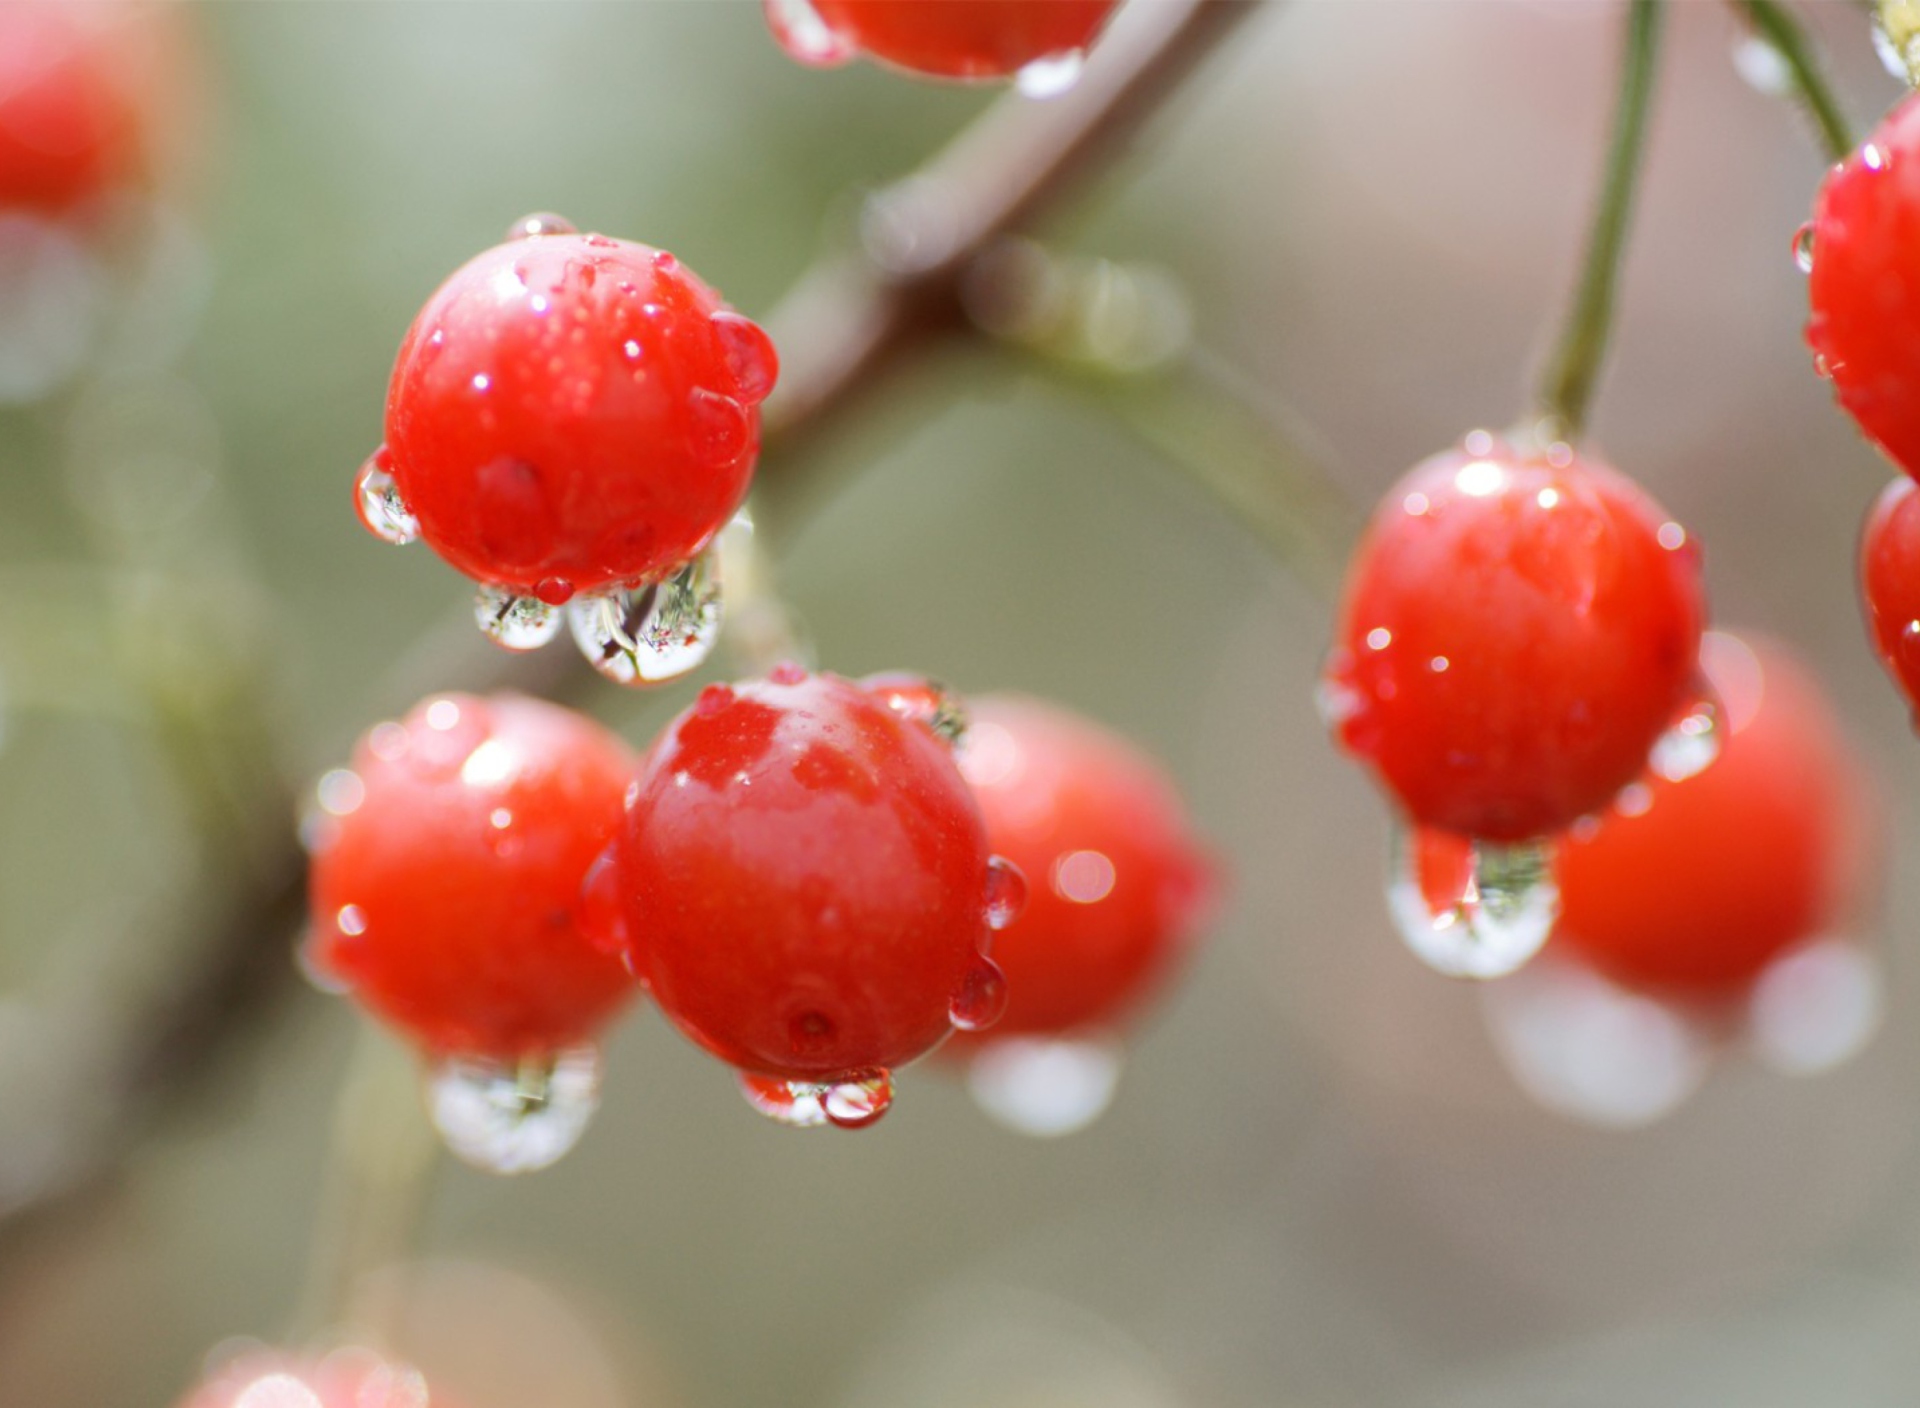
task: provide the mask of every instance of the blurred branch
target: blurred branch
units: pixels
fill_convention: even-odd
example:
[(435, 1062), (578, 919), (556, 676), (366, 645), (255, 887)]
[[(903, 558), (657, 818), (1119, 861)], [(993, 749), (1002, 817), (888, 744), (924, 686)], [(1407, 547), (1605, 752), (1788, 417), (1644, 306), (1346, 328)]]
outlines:
[[(1003, 97), (922, 169), (874, 198), (862, 250), (831, 256), (804, 274), (769, 320), (786, 363), (780, 389), (765, 408), (766, 432), (791, 478), (797, 446), (854, 410), (892, 372), (939, 337), (968, 331), (959, 292), (973, 260), (1002, 236), (1038, 220), (1120, 155), (1154, 113), (1257, 6), (1256, 0), (1165, 0), (1132, 8), (1095, 53), (1075, 91), (1044, 103)], [(16, 1239), (104, 1186), (171, 1097), (214, 1068), (272, 996), (292, 988), (288, 940), (304, 911), (305, 860), (277, 771), (255, 769), (254, 790), (233, 813), (249, 840), (250, 864), (230, 880), (219, 911), (203, 919), (206, 937), (132, 1020), (101, 1036), (111, 1046), (82, 1062), (43, 1052), (54, 1082), (72, 1086), (72, 1098), (30, 1102), (47, 1123), (0, 1149), (0, 1187), (18, 1191), (0, 1203), (0, 1233)], [(415, 644), (374, 692), (368, 716), (396, 710), (428, 690), (514, 688), (551, 697), (573, 694), (599, 678), (561, 647), (513, 657), (482, 641), (465, 606)], [(220, 759), (220, 717), (168, 718), (180, 758)], [(269, 700), (244, 700), (250, 735), (274, 712)], [(9, 1164), (50, 1147), (61, 1156), (30, 1171)]]

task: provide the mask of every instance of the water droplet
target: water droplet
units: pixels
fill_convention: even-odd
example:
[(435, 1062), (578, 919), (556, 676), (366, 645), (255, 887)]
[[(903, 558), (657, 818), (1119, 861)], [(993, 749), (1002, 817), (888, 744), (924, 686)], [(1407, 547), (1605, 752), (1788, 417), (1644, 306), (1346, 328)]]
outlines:
[(419, 537), (419, 522), (406, 504), (390, 471), (388, 454), (384, 446), (360, 468), (356, 481), (356, 511), (364, 527), (382, 540), (395, 545), (407, 545)]
[(691, 453), (697, 463), (707, 466), (723, 466), (732, 464), (746, 454), (752, 442), (752, 428), (748, 410), (740, 401), (704, 388), (695, 388), (690, 397), (689, 438)]
[(755, 1110), (778, 1123), (797, 1128), (815, 1128), (830, 1124), (842, 1128), (860, 1128), (875, 1122), (890, 1108), (893, 1093), (890, 1073), (884, 1070), (854, 1072), (833, 1081), (821, 1082), (786, 1079), (743, 1072), (737, 1074), (742, 1095)]
[(1721, 740), (1721, 706), (1703, 677), (1696, 685), (1700, 692), (1655, 743), (1649, 755), (1649, 766), (1656, 775), (1670, 782), (1680, 782), (1705, 770), (1719, 755)]
[(584, 1046), (550, 1056), (508, 1061), (478, 1056), (444, 1057), (431, 1071), (428, 1099), (432, 1121), (453, 1153), (476, 1168), (502, 1174), (527, 1172), (550, 1166), (575, 1146), (598, 1107), (602, 1060), (596, 1047)]
[(786, 686), (798, 685), (805, 682), (808, 677), (806, 669), (798, 662), (788, 660), (777, 663), (768, 673), (767, 678), (771, 683)]
[(1772, 1068), (1791, 1075), (1813, 1074), (1839, 1067), (1862, 1050), (1880, 1024), (1884, 1005), (1883, 980), (1877, 963), (1860, 944), (1843, 938), (1827, 938), (1781, 956), (1760, 975), (1751, 996), (1749, 1037), (1756, 1055)]
[(719, 341), (733, 384), (732, 393), (750, 404), (758, 404), (770, 394), (777, 378), (778, 357), (771, 339), (756, 323), (734, 312), (724, 310), (713, 315), (710, 321)]
[(1449, 976), (1483, 979), (1505, 976), (1525, 964), (1543, 945), (1559, 912), (1559, 895), (1552, 873), (1553, 841), (1546, 840), (1500, 843), (1396, 824), (1391, 843), (1391, 868), (1387, 891), (1390, 912), (1404, 941), (1427, 966)]
[(563, 611), (532, 595), (521, 595), (506, 587), (482, 583), (477, 590), (474, 614), (481, 631), (497, 644), (511, 651), (529, 651), (548, 644), (559, 632), (563, 623)]
[(565, 605), (575, 595), (575, 588), (569, 580), (557, 577), (548, 577), (537, 581), (532, 594), (548, 605), (557, 607)]
[(988, 862), (985, 895), (985, 915), (988, 928), (996, 932), (1007, 928), (1019, 918), (1027, 903), (1028, 888), (1025, 876), (1017, 865), (1003, 857), (995, 855)]
[(1649, 997), (1622, 990), (1586, 968), (1549, 954), (1510, 979), (1483, 989), (1483, 1007), (1495, 1047), (1522, 1088), (1544, 1107), (1586, 1123), (1611, 1128), (1633, 1128), (1649, 1124), (1672, 1112), (1698, 1088), (1710, 1066), (1713, 1046), (1708, 1032), (1687, 1013)]
[(1812, 274), (1814, 262), (1815, 225), (1809, 220), (1798, 228), (1792, 240), (1792, 255), (1795, 266), (1804, 274)]
[(1085, 56), (1080, 51), (1070, 50), (1044, 56), (1030, 62), (1019, 70), (1013, 82), (1017, 91), (1027, 98), (1041, 100), (1063, 95), (1076, 85), (1085, 69)]
[(1087, 1127), (1108, 1108), (1116, 1091), (1123, 1062), (1121, 1046), (1110, 1038), (1085, 1036), (1071, 1039), (1016, 1037), (991, 1040), (969, 1062), (967, 1084), (974, 1101), (995, 1121), (1016, 1132), (1036, 1137), (1058, 1137)]
[(901, 672), (867, 676), (859, 682), (862, 688), (893, 712), (922, 724), (951, 747), (959, 746), (966, 734), (967, 718), (964, 701), (940, 682), (922, 676)]
[(599, 951), (621, 958), (631, 969), (630, 934), (625, 918), (625, 907), (621, 899), (615, 847), (610, 844), (590, 866), (583, 880), (576, 913), (577, 927)]
[(512, 241), (550, 235), (569, 235), (578, 233), (577, 227), (563, 217), (549, 212), (536, 212), (527, 215), (514, 222), (508, 229), (505, 239)]
[(625, 685), (648, 685), (676, 679), (702, 664), (718, 638), (723, 615), (717, 555), (710, 549), (664, 582), (637, 588), (620, 588), (577, 595), (565, 608), (573, 636), (584, 655), (605, 676)]
[(1771, 97), (1788, 97), (1794, 90), (1795, 82), (1792, 68), (1787, 59), (1775, 45), (1759, 34), (1748, 34), (1735, 42), (1731, 56), (1736, 73), (1754, 90)]
[(1004, 1015), (1008, 1001), (1007, 985), (1003, 972), (990, 960), (981, 958), (969, 971), (951, 1002), (949, 1012), (951, 1024), (958, 1030), (971, 1032), (984, 1030), (992, 1026)]
[(856, 55), (857, 48), (834, 31), (807, 0), (763, 0), (766, 18), (778, 43), (796, 61), (813, 67), (831, 67), (846, 63)]

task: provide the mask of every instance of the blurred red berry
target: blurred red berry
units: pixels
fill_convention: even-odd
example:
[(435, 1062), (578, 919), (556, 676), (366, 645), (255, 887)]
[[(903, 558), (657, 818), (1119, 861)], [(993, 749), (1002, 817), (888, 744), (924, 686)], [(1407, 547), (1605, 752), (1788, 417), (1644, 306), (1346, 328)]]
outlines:
[[(766, 680), (711, 686), (658, 739), (644, 760), (616, 850), (618, 884), (635, 965), (661, 1008), (691, 1038), (744, 1073), (777, 1081), (873, 1083), (941, 1042), (957, 1020), (970, 1024), (999, 1004), (999, 973), (983, 955), (997, 882), (979, 812), (944, 743), (924, 722), (857, 684), (787, 665)], [(763, 1080), (749, 1084), (749, 1096), (764, 1107)]]
[(62, 215), (137, 177), (146, 159), (135, 77), (118, 42), (115, 10), (51, 0), (8, 0), (0, 5), (0, 210), (19, 209)]
[(1726, 711), (1720, 755), (1710, 768), (1678, 782), (1652, 777), (1628, 790), (1590, 835), (1577, 832), (1562, 848), (1558, 875), (1564, 909), (1552, 943), (1622, 985), (1700, 999), (1737, 997), (1782, 953), (1842, 928), (1862, 898), (1874, 820), (1869, 789), (1834, 712), (1812, 674), (1780, 644), (1715, 632), (1704, 638), (1701, 661)]
[(1026, 911), (993, 939), (992, 955), (1008, 979), (1007, 1014), (979, 1041), (1019, 1035), (1060, 1035), (1119, 1023), (1150, 998), (1184, 957), (1213, 904), (1215, 874), (1174, 787), (1156, 762), (1123, 738), (1063, 708), (1016, 696), (970, 699), (968, 730), (959, 754), (961, 772), (975, 790), (992, 848), (1018, 865), (1029, 879)]
[(218, 1368), (183, 1400), (178, 1408), (453, 1408), (452, 1403), (437, 1392), (430, 1392), (424, 1379), (417, 1371), (362, 1350), (340, 1350), (316, 1360), (262, 1349), (239, 1356)]
[(1531, 452), (1478, 432), (1466, 444), (1419, 464), (1384, 497), (1350, 566), (1322, 697), (1340, 743), (1371, 766), (1414, 823), (1504, 843), (1548, 835), (1600, 807), (1646, 769), (1650, 748), (1692, 701), (1704, 607), (1698, 554), (1687, 534), (1639, 487), (1606, 465), (1558, 446)]
[(1041, 61), (1071, 62), (1093, 41), (1117, 0), (765, 0), (769, 21), (779, 41), (800, 61), (817, 65), (843, 62), (862, 52), (889, 64), (921, 75), (960, 80), (992, 80), (1011, 76)]
[(398, 541), (417, 534), (456, 568), (477, 581), (553, 605), (595, 588), (658, 581), (695, 557), (742, 503), (759, 449), (759, 404), (773, 388), (778, 363), (770, 340), (671, 255), (641, 244), (578, 233), (554, 217), (533, 217), (515, 227), (518, 237), (479, 255), (453, 274), (423, 307), (402, 343), (388, 391), (385, 444), (361, 475), (362, 517), (375, 532)]
[(544, 1055), (586, 1041), (635, 993), (636, 984), (584, 879), (619, 827), (633, 756), (619, 739), (591, 721), (558, 706), (512, 695), (477, 698), (449, 694), (424, 702), (399, 723), (380, 723), (360, 741), (350, 768), (323, 778), (313, 848), (311, 896), (315, 962), (375, 1014), (433, 1053), (507, 1058)]
[(1808, 235), (1810, 317), (1805, 331), (1819, 373), (1831, 379), (1835, 395), (1861, 429), (1909, 474), (1920, 472), (1920, 270), (1912, 253), (1920, 241), (1920, 101), (1910, 97), (1892, 112), (1857, 151), (1830, 171), (1817, 195)]
[(1920, 718), (1920, 498), (1913, 480), (1903, 477), (1892, 481), (1877, 499), (1864, 524), (1859, 553), (1862, 601), (1874, 648), (1910, 706)]

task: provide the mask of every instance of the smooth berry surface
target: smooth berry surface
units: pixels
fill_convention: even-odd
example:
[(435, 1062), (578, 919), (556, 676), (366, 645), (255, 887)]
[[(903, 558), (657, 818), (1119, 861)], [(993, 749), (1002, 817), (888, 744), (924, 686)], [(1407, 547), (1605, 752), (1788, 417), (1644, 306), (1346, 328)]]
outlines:
[(1859, 562), (1862, 603), (1872, 643), (1892, 679), (1920, 719), (1920, 495), (1913, 480), (1904, 477), (1891, 482), (1876, 501), (1865, 522), (1860, 543)]
[(65, 214), (134, 176), (143, 161), (141, 122), (125, 57), (116, 47), (109, 12), (48, 0), (8, 0), (0, 5), (0, 210), (25, 209), (47, 214)]
[(1863, 431), (1909, 474), (1920, 472), (1920, 268), (1912, 254), (1920, 240), (1920, 101), (1910, 97), (1888, 116), (1861, 147), (1828, 174), (1817, 195), (1811, 228), (1810, 315), (1805, 333), (1819, 371), (1830, 378), (1835, 395)]
[(1414, 822), (1491, 840), (1513, 841), (1552, 833), (1602, 806), (1646, 768), (1650, 747), (1691, 701), (1704, 609), (1698, 554), (1690, 539), (1645, 492), (1610, 467), (1557, 446), (1535, 453), (1478, 433), (1466, 445), (1422, 462), (1385, 495), (1350, 566), (1323, 692), (1340, 743), (1370, 765)]
[(1013, 1035), (1054, 1035), (1119, 1024), (1160, 988), (1183, 958), (1213, 906), (1214, 872), (1172, 782), (1154, 760), (1127, 740), (1064, 708), (1012, 696), (970, 699), (968, 731), (958, 759), (980, 805), (991, 849), (1019, 865), (1029, 881), (1025, 911), (993, 939), (992, 956), (1008, 978), (1009, 1004), (999, 1024), (973, 1042)]
[(770, 340), (671, 255), (638, 243), (572, 232), (551, 219), (536, 232), (487, 250), (454, 273), (424, 305), (401, 346), (389, 386), (383, 466), (394, 478), (423, 540), (466, 576), (552, 601), (592, 588), (656, 580), (694, 557), (737, 509), (746, 494), (760, 445), (759, 404), (772, 389), (778, 366)]
[[(1094, 40), (1116, 0), (812, 0), (810, 20), (825, 28), (837, 58), (863, 52), (886, 63), (926, 76), (964, 80), (989, 80), (1008, 77), (1036, 61), (1078, 54)], [(776, 33), (805, 60), (818, 58), (787, 37), (792, 0), (770, 0), (767, 8)]]
[(949, 1033), (951, 1010), (981, 973), (996, 978), (984, 957), (990, 854), (979, 812), (945, 745), (930, 728), (849, 680), (782, 667), (769, 680), (710, 686), (658, 739), (644, 760), (616, 851), (617, 880), (634, 962), (662, 1010), (690, 1037), (738, 1069), (769, 1076), (825, 1080), (859, 1070), (895, 1067), (926, 1052)]
[(1712, 632), (1703, 645), (1702, 664), (1725, 707), (1721, 754), (1709, 768), (1681, 781), (1652, 778), (1630, 791), (1590, 836), (1578, 833), (1562, 848), (1559, 871), (1563, 913), (1552, 944), (1625, 985), (1706, 999), (1738, 996), (1778, 955), (1845, 927), (1868, 879), (1874, 820), (1871, 794), (1832, 707), (1812, 675), (1783, 645)]
[(401, 722), (378, 725), (359, 742), (350, 772), (323, 779), (310, 882), (315, 961), (374, 1013), (432, 1052), (509, 1057), (547, 1053), (587, 1040), (634, 994), (636, 985), (583, 883), (594, 861), (616, 834), (634, 759), (621, 740), (584, 717), (551, 704), (511, 695), (478, 698), (448, 694), (422, 703)]

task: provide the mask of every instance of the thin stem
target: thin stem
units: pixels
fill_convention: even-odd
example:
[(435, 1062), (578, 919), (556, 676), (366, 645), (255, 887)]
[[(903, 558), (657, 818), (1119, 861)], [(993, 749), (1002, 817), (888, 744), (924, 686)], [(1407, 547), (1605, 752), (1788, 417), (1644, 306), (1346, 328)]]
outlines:
[(1744, 13), (1757, 35), (1776, 52), (1787, 67), (1796, 95), (1811, 119), (1826, 155), (1833, 161), (1845, 160), (1857, 143), (1848, 120), (1822, 70), (1812, 40), (1797, 17), (1777, 0), (1732, 0), (1736, 7)]
[(1618, 274), (1633, 196), (1638, 183), (1663, 10), (1661, 0), (1631, 0), (1614, 126), (1578, 291), (1540, 389), (1541, 411), (1556, 439), (1576, 439), (1582, 432), (1612, 326)]

